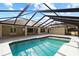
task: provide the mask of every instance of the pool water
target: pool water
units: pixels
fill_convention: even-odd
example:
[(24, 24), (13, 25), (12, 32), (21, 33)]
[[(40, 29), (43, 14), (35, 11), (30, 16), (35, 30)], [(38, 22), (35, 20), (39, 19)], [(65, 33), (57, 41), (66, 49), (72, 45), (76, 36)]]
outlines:
[(23, 42), (18, 42), (14, 43), (16, 42), (10, 44), (10, 46), (13, 56), (54, 56), (61, 46), (65, 43), (67, 43), (67, 41), (57, 40), (59, 39), (50, 38), (46, 37), (48, 38), (40, 38), (31, 40), (21, 41)]

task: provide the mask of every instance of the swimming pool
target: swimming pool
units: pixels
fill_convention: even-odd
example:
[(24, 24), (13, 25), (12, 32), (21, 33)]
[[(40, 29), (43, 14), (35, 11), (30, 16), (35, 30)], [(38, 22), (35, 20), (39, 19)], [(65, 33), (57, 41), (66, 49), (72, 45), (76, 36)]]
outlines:
[(21, 42), (17, 41), (19, 42), (14, 42), (9, 44), (12, 52), (13, 56), (54, 56), (59, 49), (64, 43), (68, 43), (68, 41), (65, 41), (54, 38), (50, 38), (46, 37), (44, 38), (38, 38), (31, 40), (19, 41)]

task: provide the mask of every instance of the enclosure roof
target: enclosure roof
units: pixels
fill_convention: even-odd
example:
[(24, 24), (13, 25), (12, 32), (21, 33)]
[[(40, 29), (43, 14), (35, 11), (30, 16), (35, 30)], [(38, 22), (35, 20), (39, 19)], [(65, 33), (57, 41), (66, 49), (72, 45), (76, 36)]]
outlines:
[(77, 26), (78, 26), (79, 22), (79, 16), (78, 18), (79, 14), (79, 4), (63, 3), (65, 4), (61, 3), (48, 3), (50, 4), (46, 3), (12, 3), (14, 4), (10, 3), (3, 3), (5, 4), (1, 3), (0, 4), (0, 24), (9, 24), (16, 25), (16, 24), (24, 26), (28, 26), (35, 27), (33, 26), (38, 27), (42, 27), (47, 28), (45, 27), (50, 27), (51, 25), (54, 26), (53, 24), (60, 24), (58, 23), (62, 24), (61, 23), (74, 25)]

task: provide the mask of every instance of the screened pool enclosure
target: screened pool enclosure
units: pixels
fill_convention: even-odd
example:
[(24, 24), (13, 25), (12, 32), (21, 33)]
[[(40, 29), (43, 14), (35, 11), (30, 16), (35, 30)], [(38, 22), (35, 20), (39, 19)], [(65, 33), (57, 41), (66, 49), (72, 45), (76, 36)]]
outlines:
[[(13, 8), (15, 9), (7, 9), (7, 7), (2, 7), (2, 9), (0, 9), (0, 15), (1, 13), (0, 18), (0, 24), (12, 25), (13, 26), (15, 25), (22, 26), (24, 27), (22, 28), (27, 27), (33, 28), (31, 27), (38, 28), (44, 28), (42, 30), (43, 32), (45, 27), (46, 28), (49, 30), (48, 33), (49, 33), (50, 29), (56, 27), (60, 27), (60, 25), (65, 25), (67, 29), (68, 30), (64, 29), (66, 30), (66, 34), (69, 34), (69, 32), (74, 31), (74, 32), (78, 32), (77, 36), (78, 35), (79, 37), (79, 14), (78, 16), (79, 12), (79, 9), (77, 5), (77, 7), (73, 7), (65, 8), (61, 6), (64, 4), (60, 3), (59, 2), (60, 6), (59, 4), (60, 7), (56, 8), (52, 5), (55, 3), (45, 4), (47, 3), (38, 3), (40, 4), (36, 3), (38, 4), (34, 3), (24, 3), (26, 4), (21, 3), (15, 4), (14, 2), (14, 7)], [(59, 6), (57, 4), (54, 6)], [(20, 5), (21, 8), (19, 8)], [(71, 14), (68, 14), (69, 13)], [(68, 27), (69, 26), (71, 27)]]

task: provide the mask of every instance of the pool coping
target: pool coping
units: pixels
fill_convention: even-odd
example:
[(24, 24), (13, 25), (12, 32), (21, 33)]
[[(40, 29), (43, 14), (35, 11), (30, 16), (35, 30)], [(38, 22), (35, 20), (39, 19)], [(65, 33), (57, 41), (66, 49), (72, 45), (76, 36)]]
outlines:
[[(16, 42), (16, 41), (20, 41), (32, 39), (45, 37), (51, 37), (49, 36), (53, 37), (51, 36), (56, 37), (63, 37), (67, 39), (67, 38), (71, 39), (70, 42), (79, 42), (78, 38), (79, 40), (79, 37), (73, 36), (61, 35), (48, 34), (44, 35), (46, 34), (42, 35), (39, 35), (31, 37), (29, 37), (25, 39), (14, 40), (7, 42), (2, 43), (0, 44), (0, 48), (2, 48), (0, 51), (1, 51), (0, 54), (2, 56), (12, 56), (11, 49), (10, 51), (9, 43)], [(63, 46), (62, 46), (55, 55), (56, 56), (65, 56), (61, 50), (63, 49)], [(64, 45), (66, 45), (65, 43)], [(75, 40), (74, 41), (74, 39), (75, 39)], [(4, 46), (6, 47), (3, 47)], [(79, 50), (79, 49), (78, 48), (78, 50)], [(67, 51), (66, 50), (66, 52), (67, 52)], [(78, 51), (77, 50), (77, 52), (78, 52)], [(68, 55), (69, 55), (69, 54), (68, 53)], [(70, 55), (71, 55), (71, 54), (70, 53)], [(75, 55), (75, 54), (74, 53), (74, 55)], [(79, 57), (79, 54), (78, 55)]]
[[(30, 39), (30, 38), (28, 40), (18, 40), (18, 41), (14, 41), (9, 43), (9, 46), (10, 44), (14, 44), (14, 43), (20, 43), (20, 42), (24, 42), (24, 41), (37, 40), (41, 38), (46, 38), (49, 37), (49, 38), (52, 37), (52, 38), (56, 38), (56, 39), (62, 38), (63, 39), (64, 38), (64, 39), (68, 39), (63, 41), (70, 41), (71, 38), (68, 38), (68, 37), (58, 37), (58, 36), (45, 36), (45, 37), (32, 38)], [(68, 40), (69, 39), (69, 40)]]

